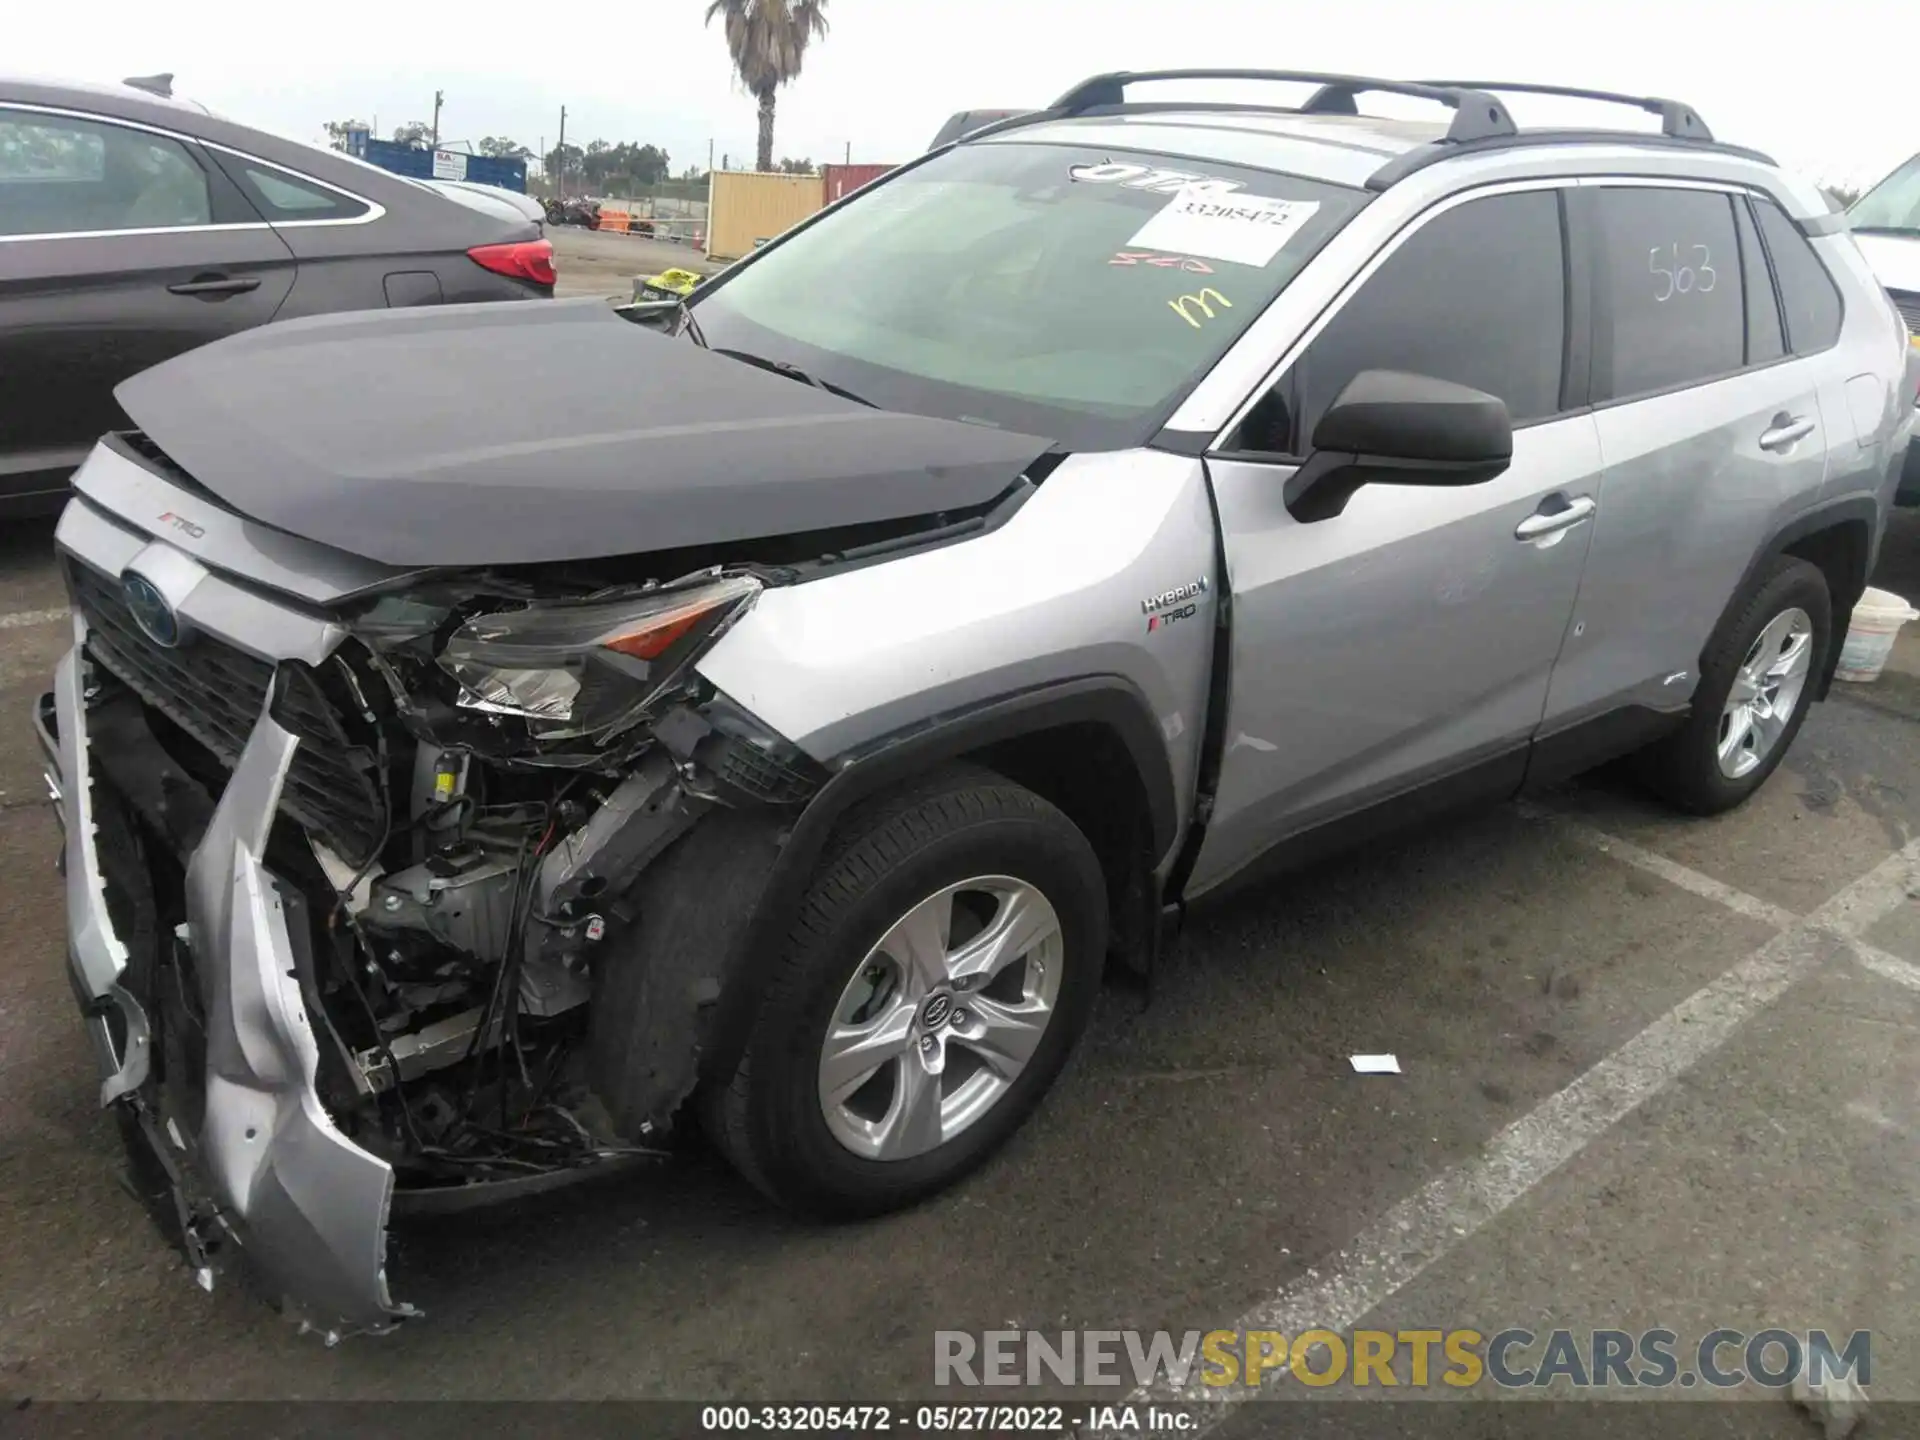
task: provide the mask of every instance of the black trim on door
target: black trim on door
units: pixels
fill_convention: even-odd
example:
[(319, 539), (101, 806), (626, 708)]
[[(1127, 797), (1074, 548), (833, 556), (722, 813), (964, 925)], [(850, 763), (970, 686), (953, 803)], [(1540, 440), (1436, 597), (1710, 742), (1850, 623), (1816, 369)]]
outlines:
[(1576, 199), (1584, 199), (1585, 192), (1573, 187), (1561, 187), (1558, 192), (1561, 223), (1565, 293), (1565, 340), (1562, 376), (1561, 415), (1584, 410), (1590, 405), (1593, 364), (1594, 261), (1591, 226), (1577, 223)]
[(1376, 841), (1394, 837), (1452, 815), (1497, 804), (1516, 795), (1526, 779), (1529, 751), (1523, 740), (1471, 762), (1317, 822), (1282, 839), (1251, 857), (1240, 867), (1201, 893), (1206, 899), (1227, 895)]
[(1531, 788), (1567, 779), (1636, 750), (1679, 728), (1688, 719), (1692, 708), (1685, 704), (1666, 709), (1629, 704), (1574, 723), (1552, 734), (1535, 738), (1529, 754), (1523, 787)]
[(215, 154), (194, 141), (182, 141), (192, 158), (206, 175), (209, 191), (212, 223), (224, 225), (244, 224), (265, 225), (264, 219), (220, 164)]

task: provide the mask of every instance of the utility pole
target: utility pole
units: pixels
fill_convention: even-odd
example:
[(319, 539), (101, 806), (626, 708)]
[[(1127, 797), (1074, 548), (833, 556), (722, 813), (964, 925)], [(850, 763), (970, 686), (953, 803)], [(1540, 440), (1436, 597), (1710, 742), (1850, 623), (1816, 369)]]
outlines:
[(559, 138), (555, 149), (556, 167), (558, 174), (556, 193), (560, 198), (564, 198), (565, 167), (565, 129), (567, 110), (563, 104), (560, 114)]
[(437, 150), (438, 144), (440, 114), (444, 98), (443, 91), (437, 89), (434, 98), (433, 118), (431, 132), (432, 148)]
[(851, 165), (851, 141), (846, 142), (845, 157), (845, 163)]
[(710, 136), (709, 143), (709, 156), (707, 169), (710, 175), (713, 171), (714, 157), (714, 140)]

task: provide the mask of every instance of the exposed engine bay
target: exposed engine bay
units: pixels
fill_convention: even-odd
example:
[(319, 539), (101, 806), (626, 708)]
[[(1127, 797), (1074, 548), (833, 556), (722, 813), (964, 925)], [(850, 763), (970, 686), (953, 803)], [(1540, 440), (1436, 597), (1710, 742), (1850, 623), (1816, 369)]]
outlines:
[[(349, 636), (317, 667), (285, 662), (271, 671), (268, 711), (303, 738), (270, 841), (272, 870), (296, 889), (312, 943), (301, 977), (320, 1042), (318, 1096), (345, 1137), (394, 1167), (397, 1196), (467, 1194), (652, 1149), (693, 1084), (697, 1012), (713, 995), (684, 990), (679, 1014), (653, 990), (654, 1014), (620, 1022), (666, 1027), (688, 1059), (653, 1069), (659, 1081), (602, 1098), (595, 1090), (588, 1003), (611, 968), (635, 964), (636, 878), (682, 835), (714, 811), (752, 812), (772, 835), (820, 783), (818, 767), (697, 678), (690, 665), (783, 571), (710, 567), (662, 584), (585, 575), (464, 574), (373, 599), (343, 617)], [(153, 646), (91, 571), (70, 567), (98, 683), (88, 711), (97, 764), (134, 811), (166, 826), (183, 863), (236, 757), (208, 687), (235, 680), (246, 659), (206, 635), (175, 651)], [(204, 1056), (204, 982), (184, 937), (154, 962), (148, 996), (169, 1119), (192, 1129)], [(152, 921), (127, 920), (124, 932), (184, 930), (173, 885), (150, 878)]]
[[(378, 601), (353, 627), (412, 745), (405, 823), (365, 860), (314, 848), (342, 898), (338, 911), (358, 976), (340, 975), (368, 1029), (346, 1043), (369, 1095), (391, 1095), (398, 1139), (433, 1171), (447, 1164), (501, 1168), (552, 1166), (607, 1150), (582, 1117), (579, 1010), (591, 999), (596, 958), (617, 956), (636, 919), (626, 893), (650, 861), (715, 806), (794, 804), (815, 787), (810, 763), (686, 678), (685, 662), (753, 601), (763, 582), (751, 574), (710, 571), (659, 587), (624, 587), (500, 607), (505, 596), (459, 581), (443, 592)], [(664, 1095), (659, 1114), (637, 1120), (631, 1140), (653, 1131), (681, 1096)]]

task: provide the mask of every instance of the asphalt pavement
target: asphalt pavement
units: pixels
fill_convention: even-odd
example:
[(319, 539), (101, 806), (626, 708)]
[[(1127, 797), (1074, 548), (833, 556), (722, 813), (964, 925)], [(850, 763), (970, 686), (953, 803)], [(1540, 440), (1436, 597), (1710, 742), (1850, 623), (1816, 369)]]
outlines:
[(555, 249), (556, 295), (562, 298), (598, 296), (625, 301), (632, 300), (632, 281), (671, 268), (689, 269), (705, 276), (723, 268), (690, 245), (627, 234), (603, 233), (570, 226), (548, 226), (547, 234)]
[[(1873, 1330), (1874, 1401), (1920, 1400), (1920, 870), (1920, 640), (1904, 640), (1890, 673), (1816, 708), (1780, 773), (1746, 808), (1715, 820), (1676, 819), (1607, 775), (1344, 859), (1195, 914), (1145, 1008), (1131, 991), (1109, 990), (1075, 1062), (1033, 1122), (980, 1175), (913, 1211), (857, 1226), (808, 1227), (775, 1211), (703, 1155), (519, 1208), (395, 1232), (392, 1289), (428, 1313), (394, 1335), (323, 1348), (232, 1287), (204, 1295), (116, 1183), (118, 1152), (65, 976), (55, 836), (27, 714), (68, 632), (44, 525), (0, 538), (0, 789), (0, 1397), (870, 1400), (927, 1396), (937, 1329), (1475, 1328)], [(1876, 583), (1920, 596), (1920, 513), (1897, 516)], [(1817, 1434), (1780, 1394), (1747, 1387), (1736, 1434)], [(1221, 1412), (1232, 1434), (1272, 1431), (1277, 1411), (1259, 1402)], [(1404, 1074), (1358, 1077), (1347, 1061), (1356, 1052), (1394, 1052)]]

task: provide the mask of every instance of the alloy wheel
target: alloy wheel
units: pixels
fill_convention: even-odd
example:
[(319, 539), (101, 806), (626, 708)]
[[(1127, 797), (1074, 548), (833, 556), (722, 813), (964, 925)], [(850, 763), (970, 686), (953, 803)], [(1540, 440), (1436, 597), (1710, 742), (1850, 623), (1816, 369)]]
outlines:
[(1720, 723), (1717, 744), (1719, 771), (1728, 779), (1743, 779), (1769, 757), (1795, 714), (1809, 677), (1813, 646), (1813, 625), (1807, 612), (1795, 606), (1774, 617), (1760, 633), (1736, 673)]
[(818, 1097), (830, 1132), (845, 1149), (869, 1160), (900, 1161), (927, 1153), (971, 1127), (999, 1103), (1034, 1056), (1052, 1020), (1060, 993), (1064, 947), (1060, 922), (1051, 903), (1035, 886), (1008, 876), (980, 876), (949, 886), (917, 903), (890, 927), (854, 971), (829, 1020), (818, 1066)]

